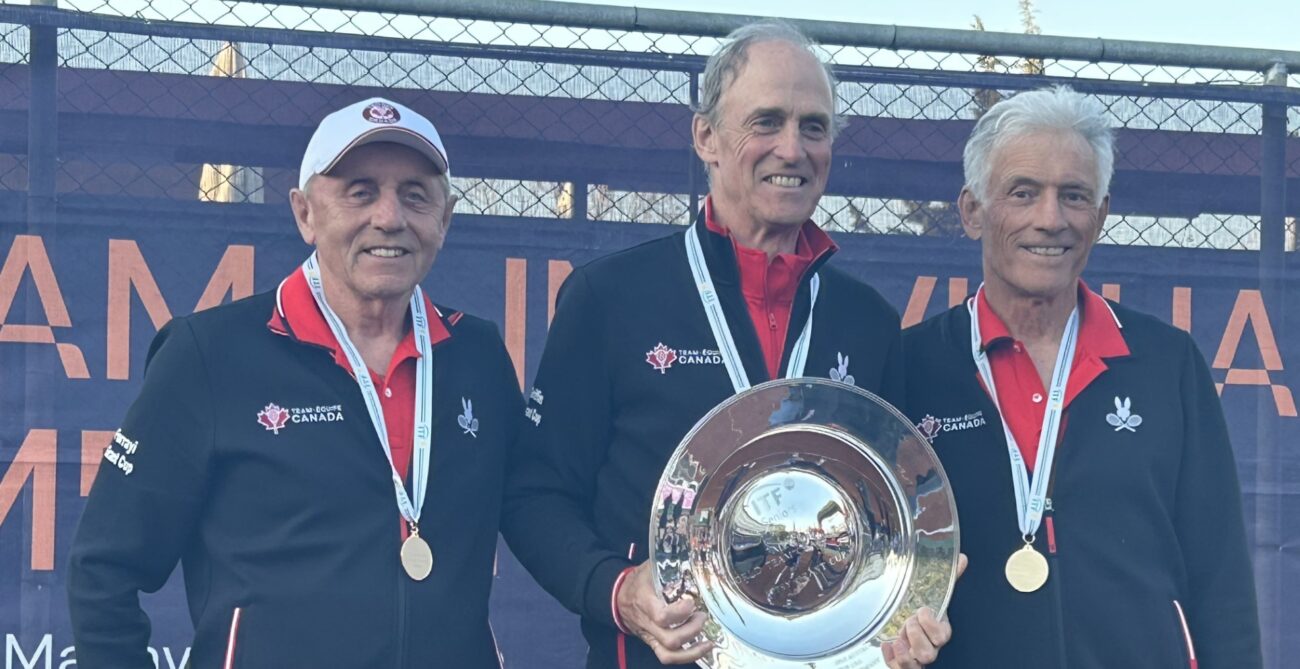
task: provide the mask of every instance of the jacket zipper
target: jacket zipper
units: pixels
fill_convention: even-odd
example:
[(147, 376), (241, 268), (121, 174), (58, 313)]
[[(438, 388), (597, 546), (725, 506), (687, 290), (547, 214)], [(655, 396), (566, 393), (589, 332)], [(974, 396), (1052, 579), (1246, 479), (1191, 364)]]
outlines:
[(1049, 512), (1043, 519), (1047, 530), (1048, 547), (1048, 554), (1047, 558), (1050, 566), (1049, 578), (1051, 599), (1055, 606), (1054, 615), (1055, 628), (1054, 635), (1057, 641), (1058, 664), (1059, 669), (1067, 669), (1069, 665), (1066, 653), (1064, 637), (1064, 609), (1062, 602), (1060, 583), (1062, 576), (1056, 541), (1054, 521), (1054, 513)]
[(406, 603), (407, 593), (407, 583), (404, 575), (399, 568), (397, 590), (397, 659), (396, 665), (397, 669), (402, 669), (407, 666), (405, 660), (407, 653), (406, 629), (407, 623), (407, 607)]

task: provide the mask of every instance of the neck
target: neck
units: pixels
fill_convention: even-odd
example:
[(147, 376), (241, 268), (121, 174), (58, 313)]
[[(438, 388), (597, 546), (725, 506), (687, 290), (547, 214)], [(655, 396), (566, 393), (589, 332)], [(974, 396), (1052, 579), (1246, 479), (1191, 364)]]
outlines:
[(990, 307), (1006, 325), (1011, 335), (1030, 346), (1042, 344), (1056, 345), (1063, 335), (1066, 324), (1078, 301), (1077, 290), (1073, 288), (1061, 294), (1046, 297), (1018, 294), (1004, 286), (985, 283), (984, 294)]
[(357, 349), (368, 367), (381, 373), (386, 373), (387, 367), (397, 346), (406, 334), (408, 323), (407, 313), (410, 301), (410, 295), (403, 299), (360, 299), (351, 295), (335, 295), (330, 288), (331, 284), (325, 283), (326, 299), (346, 329), (349, 338)]
[(733, 237), (741, 246), (762, 251), (767, 255), (769, 261), (782, 253), (796, 253), (801, 226), (789, 226), (784, 225), (774, 226), (764, 226), (751, 221), (729, 221), (719, 216), (715, 209), (714, 221), (720, 226), (728, 230)]

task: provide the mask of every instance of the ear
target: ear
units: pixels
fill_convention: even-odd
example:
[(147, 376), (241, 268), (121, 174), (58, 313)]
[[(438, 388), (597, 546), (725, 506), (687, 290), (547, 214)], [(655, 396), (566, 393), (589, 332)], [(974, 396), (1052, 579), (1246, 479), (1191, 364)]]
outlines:
[(297, 188), (290, 190), (290, 205), (301, 237), (309, 246), (315, 246), (315, 232), (311, 223), (310, 212), (311, 206), (306, 192)]
[(980, 240), (983, 232), (982, 225), (977, 214), (982, 204), (969, 187), (963, 187), (958, 200), (958, 208), (964, 231), (971, 240)]
[(1097, 211), (1096, 233), (1093, 242), (1095, 243), (1099, 239), (1109, 214), (1109, 206), (1110, 196), (1108, 193), (1103, 199)]
[(693, 118), (692, 125), (692, 138), (695, 151), (700, 160), (707, 166), (713, 166), (717, 164), (717, 132), (704, 115), (696, 113)]
[(455, 206), (459, 200), (459, 196), (449, 193), (444, 210), (440, 228), (442, 238), (445, 239), (449, 229)]

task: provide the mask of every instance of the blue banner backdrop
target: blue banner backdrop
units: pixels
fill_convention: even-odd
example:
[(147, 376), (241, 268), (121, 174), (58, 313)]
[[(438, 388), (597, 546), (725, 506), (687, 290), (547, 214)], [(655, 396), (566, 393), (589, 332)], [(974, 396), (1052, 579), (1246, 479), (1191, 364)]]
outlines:
[[(180, 207), (166, 220), (141, 221), (130, 211), (87, 210), (62, 216), (58, 226), (27, 226), (0, 211), (0, 599), (0, 635), (4, 635), (4, 667), (75, 667), (63, 581), (68, 550), (107, 439), (137, 392), (148, 341), (168, 317), (274, 287), (307, 253), (288, 217), (261, 207)], [(1300, 634), (1282, 621), (1300, 618), (1300, 432), (1293, 390), (1300, 387), (1300, 343), (1290, 333), (1300, 307), (1295, 279), (1261, 281), (1258, 253), (1100, 246), (1085, 277), (1095, 289), (1192, 332), (1213, 369), (1230, 423), (1245, 500), (1246, 523), (1254, 555), (1268, 665), (1278, 669), (1300, 654)], [(526, 385), (541, 354), (555, 292), (572, 265), (673, 231), (664, 226), (465, 216), (455, 221), (450, 239), (425, 285), (436, 300), (497, 321)], [(838, 235), (841, 251), (834, 262), (880, 289), (912, 323), (947, 308), (972, 290), (979, 280), (978, 248), (970, 241), (922, 237)], [(494, 595), (494, 625), (509, 668), (578, 667), (585, 651), (574, 620), (537, 588), (503, 548)], [(143, 598), (154, 622), (153, 646), (160, 667), (179, 667), (189, 644), (190, 628), (182, 591), (175, 577), (161, 592)], [(1292, 257), (1282, 275), (1297, 277)], [(646, 333), (648, 350), (657, 335)]]

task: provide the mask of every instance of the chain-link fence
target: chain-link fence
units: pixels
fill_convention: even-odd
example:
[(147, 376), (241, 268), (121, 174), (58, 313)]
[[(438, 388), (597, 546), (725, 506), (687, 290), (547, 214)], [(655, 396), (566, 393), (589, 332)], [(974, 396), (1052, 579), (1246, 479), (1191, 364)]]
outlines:
[[(689, 146), (690, 105), (706, 55), (720, 43), (716, 36), (622, 30), (212, 0), (118, 1), (62, 0), (56, 9), (3, 2), (0, 13), (0, 195), (51, 192), (63, 208), (126, 197), (142, 208), (188, 201), (211, 207), (237, 202), (283, 206), (311, 129), (324, 113), (370, 94), (385, 94), (433, 117), (448, 144), (465, 215), (685, 224), (708, 186)], [(1264, 141), (1282, 142), (1286, 173), (1279, 183), (1300, 184), (1300, 83), (1296, 75), (1269, 82), (1264, 71), (1039, 58), (827, 44), (823, 49), (841, 77), (838, 106), (849, 123), (835, 146), (836, 167), (815, 218), (830, 231), (951, 237), (961, 232), (953, 201), (961, 185), (960, 156), (974, 120), (1000, 97), (1049, 83), (1067, 82), (1098, 97), (1119, 129), (1112, 209), (1102, 243), (1226, 249), (1260, 249)], [(58, 161), (43, 185), (26, 147), (44, 145), (28, 133), (55, 133)], [(1262, 110), (1268, 104), (1288, 107), (1283, 137), (1266, 138)], [(1295, 248), (1296, 199), (1283, 221), (1286, 250)], [(33, 61), (44, 39), (52, 39), (53, 69)], [(33, 86), (54, 92), (53, 108), (44, 108)], [(45, 114), (49, 122), (29, 123), (30, 114)]]

